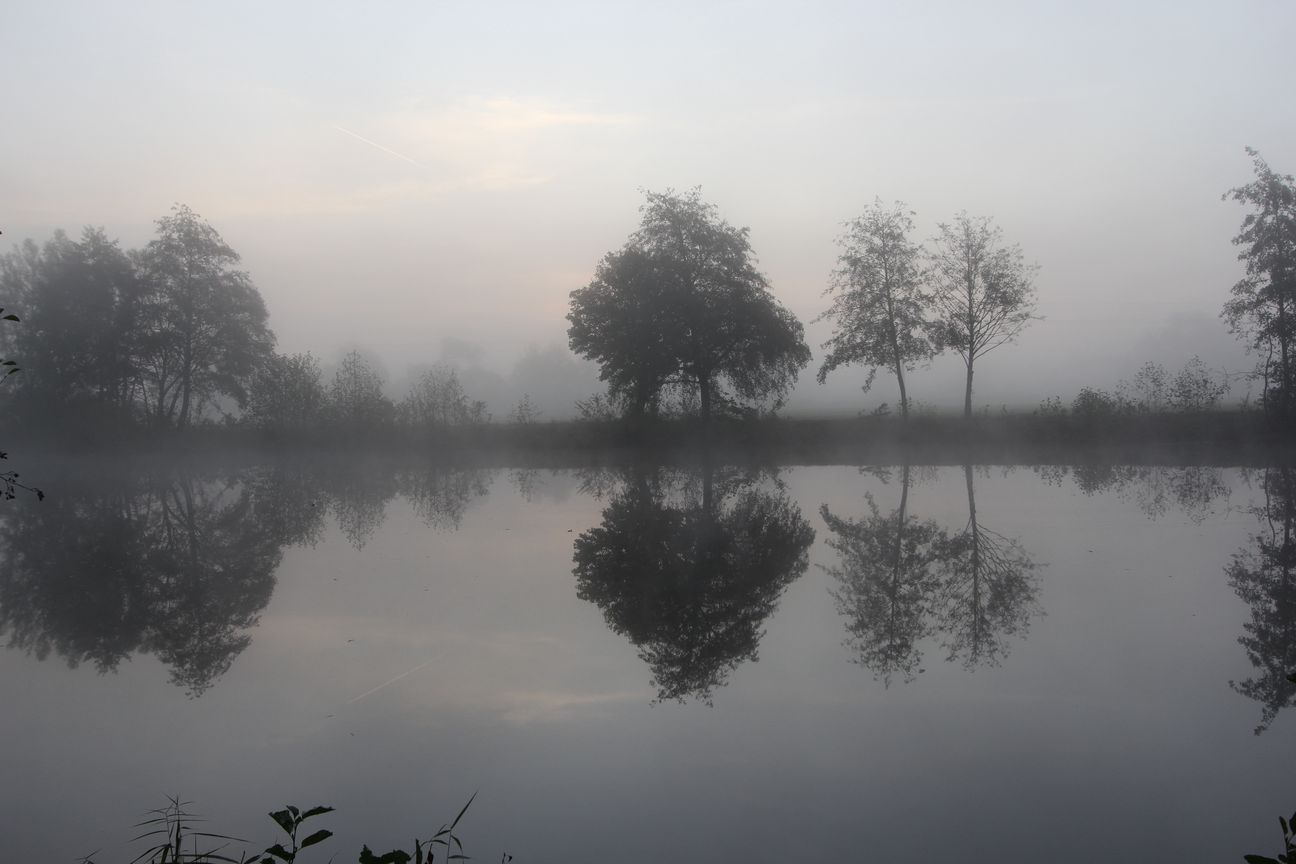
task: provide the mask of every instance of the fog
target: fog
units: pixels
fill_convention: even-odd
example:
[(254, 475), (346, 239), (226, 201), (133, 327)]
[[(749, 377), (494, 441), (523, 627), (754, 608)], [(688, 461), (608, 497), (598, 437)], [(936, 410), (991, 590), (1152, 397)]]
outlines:
[[(439, 359), (448, 338), (476, 347), (470, 361), (491, 404), (514, 399), (513, 370), (527, 352), (565, 346), (569, 292), (588, 284), (597, 262), (636, 229), (643, 190), (700, 188), (727, 221), (744, 226), (776, 297), (803, 322), (815, 356), (789, 401), (788, 411), (858, 411), (895, 398), (884, 380), (866, 397), (849, 368), (813, 384), (828, 324), (817, 323), (842, 224), (875, 199), (904, 201), (917, 212), (917, 239), (927, 239), (959, 210), (993, 217), (1038, 270), (1039, 319), (978, 372), (978, 406), (1027, 406), (1085, 385), (1110, 386), (1149, 359), (1175, 367), (1197, 353), (1210, 367), (1240, 372), (1249, 363), (1217, 315), (1241, 268), (1231, 245), (1242, 211), (1219, 196), (1249, 177), (1244, 144), (1256, 147), (1280, 171), (1296, 165), (1296, 123), (1284, 106), (1293, 68), (1286, 42), (1296, 11), (1284, 4), (954, 4), (892, 9), (825, 3), (797, 7), (726, 4), (408, 4), (378, 9), (347, 4), (114, 5), (14, 2), (5, 6), (0, 42), (9, 121), (0, 142), (0, 230), (13, 242), (97, 224), (128, 248), (142, 246), (175, 201), (186, 203), (222, 233), (265, 298), (281, 353), (311, 351), (328, 362), (355, 345), (379, 356), (392, 381)], [(957, 408), (961, 385), (957, 360), (947, 356), (913, 379), (916, 402)], [(544, 400), (554, 417), (570, 408), (564, 391)], [(488, 397), (488, 372), (509, 384)]]

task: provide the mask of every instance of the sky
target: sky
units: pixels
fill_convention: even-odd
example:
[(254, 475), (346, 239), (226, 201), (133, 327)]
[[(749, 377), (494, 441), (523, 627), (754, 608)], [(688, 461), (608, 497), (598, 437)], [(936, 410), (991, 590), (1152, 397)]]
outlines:
[[(1184, 3), (389, 3), (112, 3), (0, 1), (0, 74), (7, 102), (0, 137), (0, 245), (98, 225), (130, 249), (148, 242), (156, 220), (182, 201), (208, 220), (237, 252), (266, 301), (281, 350), (331, 357), (354, 345), (376, 352), (393, 373), (440, 359), (447, 338), (479, 345), (483, 365), (505, 372), (531, 347), (564, 346), (568, 297), (637, 226), (642, 190), (697, 187), (730, 223), (744, 226), (775, 295), (805, 323), (817, 357), (793, 395), (789, 410), (859, 410), (896, 397), (888, 381), (861, 395), (862, 370), (838, 370), (821, 389), (812, 378), (831, 325), (819, 321), (843, 223), (875, 200), (902, 200), (917, 212), (918, 239), (927, 240), (959, 210), (991, 217), (1036, 265), (1040, 320), (977, 367), (977, 404), (1031, 406), (1049, 395), (1070, 399), (1083, 384), (1109, 388), (1150, 359), (1176, 368), (1196, 352), (1211, 366), (1239, 372), (1250, 363), (1217, 315), (1242, 270), (1230, 241), (1245, 211), (1220, 195), (1251, 178), (1250, 145), (1281, 172), (1296, 172), (1296, 114), (1290, 110), (1296, 5), (1286, 2)], [(912, 378), (910, 393), (920, 404), (958, 408), (962, 395), (961, 361), (949, 355)]]

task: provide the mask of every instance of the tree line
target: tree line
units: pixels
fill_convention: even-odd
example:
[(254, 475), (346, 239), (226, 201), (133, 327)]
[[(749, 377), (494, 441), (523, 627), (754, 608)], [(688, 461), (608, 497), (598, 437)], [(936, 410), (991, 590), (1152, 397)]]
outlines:
[[(313, 354), (278, 354), (264, 301), (233, 249), (194, 211), (177, 204), (142, 250), (123, 250), (100, 229), (87, 228), (76, 241), (61, 231), (41, 247), (29, 240), (0, 257), (0, 298), (22, 313), (22, 325), (0, 331), (4, 363), (25, 368), (5, 414), (79, 425), (113, 422), (180, 430), (219, 416), (255, 427), (293, 432), (398, 426), (418, 430), (480, 425), (491, 420), (486, 404), (466, 393), (453, 367), (437, 366), (417, 378), (399, 403), (386, 397), (380, 372), (359, 351), (348, 354), (329, 383)], [(780, 407), (811, 358), (802, 323), (778, 301), (757, 263), (747, 229), (732, 226), (696, 190), (646, 193), (639, 229), (597, 264), (592, 281), (571, 293), (567, 332), (572, 352), (597, 364), (605, 391), (575, 405), (584, 419), (754, 415)], [(866, 391), (880, 371), (896, 378), (901, 418), (907, 418), (912, 404), (908, 375), (948, 350), (965, 364), (963, 416), (971, 417), (977, 360), (1017, 338), (1036, 317), (1038, 270), (989, 218), (957, 213), (926, 245), (914, 239), (913, 211), (876, 200), (837, 239), (840, 252), (825, 293), (831, 302), (817, 319), (832, 322), (817, 380), (845, 366), (862, 366)], [(1221, 314), (1259, 359), (1250, 375), (1262, 385), (1260, 404), (1267, 416), (1284, 423), (1292, 420), (1296, 313), (1296, 184), (1250, 150), (1257, 179), (1225, 195), (1251, 208), (1234, 240), (1247, 269)], [(1141, 370), (1146, 384), (1174, 390), (1176, 402), (1214, 408), (1221, 396), (1199, 368), (1187, 368), (1169, 384), (1164, 370)], [(539, 416), (534, 403), (524, 396), (508, 419), (523, 424)], [(1082, 395), (1085, 413), (1103, 400), (1096, 391)]]
[[(589, 285), (572, 293), (568, 333), (573, 351), (598, 363), (612, 399), (626, 413), (637, 416), (671, 407), (709, 420), (718, 407), (735, 413), (780, 406), (811, 356), (801, 323), (774, 298), (767, 280), (757, 269), (748, 229), (731, 226), (696, 190), (646, 194), (640, 227), (620, 250), (605, 255)], [(1004, 244), (1001, 230), (989, 219), (960, 214), (944, 225), (930, 251), (912, 240), (912, 215), (902, 203), (889, 208), (879, 202), (849, 224), (839, 242), (842, 250), (828, 290), (833, 302), (821, 317), (835, 324), (818, 377), (821, 384), (830, 372), (847, 364), (866, 367), (866, 391), (881, 368), (896, 376), (903, 418), (910, 408), (905, 373), (947, 349), (957, 352), (966, 366), (965, 416), (971, 416), (975, 360), (1014, 339), (1035, 315), (1034, 267), (1025, 263), (1021, 248)]]

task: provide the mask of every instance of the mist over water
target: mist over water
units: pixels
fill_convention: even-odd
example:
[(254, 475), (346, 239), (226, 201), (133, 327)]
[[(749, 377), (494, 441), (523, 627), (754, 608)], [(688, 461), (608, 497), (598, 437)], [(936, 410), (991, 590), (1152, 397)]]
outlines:
[(166, 864), (176, 852), (131, 839), (173, 794), (230, 843), (218, 855), (306, 861), (398, 862), (434, 837), (482, 861), (1231, 860), (1278, 852), (1274, 816), (1292, 813), (1296, 639), (1296, 120), (1288, 105), (1296, 8), (1279, 4), (922, 4), (416, 4), (55, 4), (13, 0), (0, 14), (0, 71), (9, 122), (0, 138), (0, 583), (0, 859)]
[[(25, 697), (5, 712), (2, 733), (25, 744), (13, 753), (3, 806), (16, 817), (6, 843), (16, 856), (124, 848), (131, 819), (157, 803), (157, 783), (194, 787), (202, 812), (242, 838), (267, 836), (262, 803), (247, 800), (250, 782), (270, 801), (313, 795), (332, 806), (339, 847), (391, 842), (483, 790), (465, 829), (470, 855), (525, 849), (535, 860), (565, 855), (574, 841), (589, 859), (652, 860), (663, 819), (697, 855), (849, 857), (866, 831), (870, 848), (893, 858), (937, 852), (924, 807), (941, 807), (975, 859), (1009, 858), (1049, 841), (1064, 810), (1083, 806), (1112, 830), (1055, 849), (1060, 860), (1090, 860), (1113, 843), (1135, 858), (1209, 850), (1223, 859), (1254, 842), (1256, 821), (1286, 782), (1266, 767), (1291, 760), (1293, 605), (1276, 541), (1293, 525), (1290, 470), (1120, 466), (640, 467), (550, 470), (296, 460), (229, 469), (157, 465), (152, 473), (61, 478), (39, 510), (0, 524), (2, 673)], [(749, 822), (753, 809), (798, 822), (804, 838)], [(986, 805), (974, 811), (952, 805), (975, 793)], [(1219, 785), (1237, 790), (1225, 801), (1203, 791)]]

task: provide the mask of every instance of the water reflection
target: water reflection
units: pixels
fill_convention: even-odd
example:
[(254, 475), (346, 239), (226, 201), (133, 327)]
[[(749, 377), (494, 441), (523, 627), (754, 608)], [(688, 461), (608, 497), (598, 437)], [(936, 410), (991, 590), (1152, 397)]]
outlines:
[(1010, 637), (1024, 634), (1037, 607), (1038, 567), (1018, 541), (983, 526), (977, 514), (973, 466), (964, 465), (969, 517), (962, 531), (952, 532), (932, 520), (920, 520), (908, 512), (912, 469), (907, 465), (902, 468), (899, 507), (884, 516), (872, 495), (865, 495), (870, 514), (857, 520), (836, 517), (825, 504), (820, 511), (832, 535), (828, 545), (841, 556), (838, 566), (826, 568), (837, 584), (834, 594), (838, 610), (847, 620), (847, 645), (855, 652), (857, 661), (889, 686), (894, 676), (911, 682), (922, 661), (921, 640), (938, 635), (949, 661), (959, 661), (967, 668), (997, 664), (1007, 651)]
[(1269, 727), (1283, 708), (1296, 703), (1296, 684), (1288, 677), (1296, 671), (1296, 557), (1296, 539), (1293, 529), (1296, 518), (1296, 469), (1286, 467), (1266, 469), (1261, 480), (1265, 503), (1251, 510), (1260, 519), (1262, 527), (1251, 539), (1251, 545), (1237, 551), (1225, 569), (1230, 586), (1249, 607), (1251, 617), (1238, 641), (1245, 648), (1248, 658), (1258, 671), (1256, 675), (1241, 682), (1231, 681), (1230, 686), (1238, 692), (1260, 703), (1262, 707), (1261, 721), (1254, 731), (1259, 734)]
[(1149, 518), (1158, 519), (1164, 516), (1174, 507), (1198, 524), (1214, 514), (1219, 504), (1227, 499), (1231, 491), (1220, 468), (1208, 466), (1119, 465), (1102, 463), (1090, 463), (1072, 466), (1037, 466), (1034, 470), (1045, 482), (1060, 486), (1069, 473), (1078, 487), (1086, 496), (1111, 492), (1134, 502)]
[(579, 597), (598, 604), (612, 630), (629, 638), (649, 666), (659, 699), (684, 701), (689, 697), (708, 702), (734, 669), (748, 660), (756, 660), (764, 622), (774, 611), (785, 588), (805, 572), (815, 533), (783, 490), (759, 488), (756, 478), (718, 474), (706, 466), (700, 474), (679, 476), (660, 470), (631, 472), (603, 512), (601, 524), (581, 534), (575, 542), (574, 561)]
[(940, 579), (934, 567), (948, 541), (948, 534), (933, 520), (920, 521), (907, 512), (912, 470), (908, 464), (902, 469), (899, 507), (884, 516), (871, 493), (865, 496), (870, 514), (858, 520), (843, 519), (833, 515), (825, 504), (819, 510), (831, 533), (827, 544), (842, 558), (839, 566), (826, 568), (838, 585), (833, 595), (839, 612), (848, 619), (848, 646), (855, 652), (857, 662), (870, 669), (889, 686), (894, 674), (906, 681), (913, 680), (921, 661), (920, 641), (930, 634)]
[(320, 508), (308, 506), (312, 495), (299, 476), (273, 472), (257, 477), (242, 475), (205, 483), (188, 476), (140, 479), (129, 489), (48, 497), (46, 504), (0, 523), (0, 632), (11, 646), (41, 658), (57, 653), (72, 667), (90, 662), (101, 672), (112, 670), (133, 653), (155, 654), (169, 669), (172, 681), (195, 697), (206, 691), (250, 643), (249, 630), (271, 597), (283, 545), (314, 541), (320, 529)]

